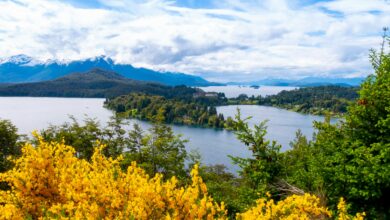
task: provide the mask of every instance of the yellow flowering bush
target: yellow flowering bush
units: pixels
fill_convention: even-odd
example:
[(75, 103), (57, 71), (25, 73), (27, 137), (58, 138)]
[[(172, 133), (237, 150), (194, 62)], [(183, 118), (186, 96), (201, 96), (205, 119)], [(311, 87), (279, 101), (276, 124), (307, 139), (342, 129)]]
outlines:
[(340, 220), (363, 220), (365, 215), (365, 213), (357, 213), (356, 216), (352, 216), (348, 214), (347, 209), (347, 205), (344, 199), (342, 198), (341, 197), (337, 207), (338, 211), (338, 214), (337, 219)]
[(318, 197), (308, 194), (301, 195), (303, 196), (295, 195), (290, 196), (285, 199), (275, 203), (273, 199), (268, 200), (264, 198), (257, 200), (257, 205), (244, 213), (236, 215), (238, 219), (249, 220), (262, 219), (266, 220), (277, 219), (289, 220), (296, 219), (326, 219), (331, 217), (331, 212), (324, 207), (320, 205), (320, 201)]
[[(263, 198), (258, 200), (256, 206), (241, 214), (237, 214), (237, 219), (246, 220), (257, 220), (255, 219), (270, 220), (276, 219), (283, 220), (298, 220), (321, 219), (331, 219), (333, 215), (331, 211), (324, 207), (320, 204), (320, 199), (313, 195), (306, 193), (303, 195), (294, 195), (290, 196), (285, 199), (275, 203), (273, 199), (268, 200)], [(347, 211), (346, 204), (343, 198), (341, 198), (338, 207), (338, 214), (334, 219), (341, 220), (363, 220), (365, 213), (359, 213), (355, 216), (349, 215)]]
[[(0, 180), (8, 183), (11, 189), (7, 191), (0, 191), (0, 219), (226, 219), (227, 213), (223, 203), (217, 204), (208, 194), (206, 185), (200, 177), (197, 164), (191, 172), (192, 183), (184, 187), (178, 185), (178, 180), (174, 177), (164, 182), (160, 173), (151, 178), (140, 168), (133, 162), (124, 173), (119, 165), (121, 158), (117, 159), (108, 158), (102, 155), (103, 146), (97, 147), (90, 161), (75, 157), (75, 149), (62, 143), (50, 143), (37, 136), (38, 142), (37, 147), (27, 143), (22, 150), (22, 156), (14, 161), (16, 167), (0, 175)], [(318, 197), (308, 194), (302, 195), (293, 195), (276, 203), (271, 199), (259, 199), (256, 206), (241, 214), (237, 214), (236, 218), (245, 220), (258, 219), (328, 219), (332, 217), (332, 213), (326, 208), (320, 205), (320, 201)], [(348, 215), (346, 202), (341, 198), (336, 218), (340, 220), (363, 220), (364, 213), (353, 217)]]
[(75, 157), (75, 152), (73, 148), (62, 143), (47, 143), (38, 137), (38, 143), (36, 147), (29, 144), (24, 145), (22, 156), (15, 160), (15, 168), (0, 175), (0, 181), (8, 182), (12, 190), (7, 191), (0, 191), (0, 219), (24, 219), (28, 218), (39, 219), (164, 219), (204, 219), (225, 218), (226, 212), (223, 203), (219, 205), (208, 195), (206, 186), (199, 176), (197, 165), (191, 172), (192, 182), (189, 186), (183, 187), (178, 186), (178, 180), (174, 177), (163, 183), (162, 175), (158, 174), (151, 179), (141, 168), (138, 168), (134, 162), (124, 173), (119, 166), (120, 159), (113, 159), (104, 157), (101, 152), (103, 147), (98, 148), (90, 161)]

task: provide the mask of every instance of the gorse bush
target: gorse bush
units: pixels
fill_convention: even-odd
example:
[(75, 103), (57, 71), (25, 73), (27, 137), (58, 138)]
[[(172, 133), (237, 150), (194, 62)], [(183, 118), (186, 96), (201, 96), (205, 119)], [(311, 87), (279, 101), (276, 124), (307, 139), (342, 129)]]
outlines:
[[(185, 186), (179, 186), (178, 180), (174, 177), (166, 181), (162, 180), (162, 175), (158, 174), (151, 178), (147, 175), (143, 169), (137, 167), (135, 162), (128, 167), (126, 172), (122, 171), (120, 164), (121, 158), (115, 159), (105, 157), (102, 153), (104, 146), (102, 145), (96, 149), (90, 161), (76, 157), (74, 149), (62, 143), (54, 142), (45, 142), (41, 137), (37, 136), (38, 144), (34, 146), (28, 143), (22, 148), (22, 156), (16, 159), (14, 168), (0, 175), (0, 180), (6, 182), (11, 186), (11, 190), (0, 191), (0, 219), (158, 219), (226, 219), (227, 213), (223, 202), (218, 205), (209, 195), (206, 186), (199, 174), (198, 165), (195, 165), (191, 172), (191, 183)], [(301, 217), (327, 218), (331, 217), (331, 212), (319, 204), (319, 199), (312, 195), (306, 194), (302, 196), (290, 196), (276, 204), (271, 200), (259, 199), (256, 207), (250, 209), (245, 213), (236, 215), (241, 219), (301, 219)], [(348, 216), (343, 202), (341, 209), (344, 216)]]
[(357, 213), (355, 217), (347, 213), (347, 206), (343, 198), (341, 198), (339, 203), (337, 212), (333, 213), (327, 208), (321, 205), (320, 199), (313, 195), (307, 193), (303, 195), (294, 195), (290, 196), (285, 199), (275, 203), (273, 199), (268, 200), (264, 198), (259, 199), (256, 201), (257, 205), (245, 212), (237, 215), (237, 219), (248, 220), (257, 220), (255, 219), (270, 220), (278, 219), (281, 220), (295, 220), (326, 219), (349, 220), (363, 220), (366, 213)]
[(301, 196), (295, 195), (288, 197), (284, 200), (275, 203), (273, 199), (268, 200), (263, 198), (258, 200), (256, 206), (241, 214), (237, 214), (237, 219), (262, 219), (266, 220), (277, 219), (325, 219), (331, 217), (331, 212), (326, 208), (320, 205), (319, 199), (315, 196), (309, 194), (305, 194)]
[(43, 217), (51, 218), (80, 219), (200, 219), (223, 218), (226, 214), (223, 204), (216, 204), (207, 192), (207, 188), (198, 174), (198, 169), (196, 165), (191, 173), (192, 183), (185, 187), (178, 187), (178, 180), (174, 177), (164, 182), (160, 173), (151, 178), (140, 168), (134, 163), (124, 173), (119, 165), (120, 159), (105, 158), (102, 154), (103, 146), (96, 148), (90, 161), (75, 157), (75, 151), (72, 147), (59, 143), (48, 143), (38, 137), (39, 142), (36, 147), (26, 144), (22, 150), (22, 156), (15, 160), (15, 168), (0, 175), (0, 180), (10, 184), (11, 191), (0, 191), (0, 219), (21, 219), (30, 218), (35, 219)]

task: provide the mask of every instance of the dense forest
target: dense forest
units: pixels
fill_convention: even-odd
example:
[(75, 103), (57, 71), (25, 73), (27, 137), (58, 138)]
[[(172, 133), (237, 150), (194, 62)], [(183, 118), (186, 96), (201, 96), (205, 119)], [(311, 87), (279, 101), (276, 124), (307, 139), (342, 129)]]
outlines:
[[(213, 97), (206, 97), (204, 92), (200, 91), (192, 94), (178, 96), (172, 95), (168, 97), (156, 96), (137, 93), (133, 93), (106, 100), (105, 106), (124, 117), (137, 118), (143, 120), (153, 121), (157, 115), (159, 111), (163, 111), (164, 122), (167, 123), (199, 126), (230, 129), (229, 127), (232, 123), (232, 117), (224, 118), (223, 114), (218, 114), (216, 110), (216, 106), (221, 105), (239, 105), (243, 104), (258, 105), (266, 105), (279, 107), (303, 113), (318, 114), (323, 115), (330, 113), (333, 115), (341, 115), (346, 113), (348, 107), (358, 96), (358, 88), (354, 87), (325, 86), (315, 87), (301, 88), (290, 91), (283, 91), (275, 95), (267, 96), (249, 97), (245, 95), (241, 95), (236, 98), (227, 99), (224, 95), (215, 93)], [(186, 86), (181, 88), (185, 90)]]
[(132, 94), (122, 96), (109, 100), (105, 104), (107, 108), (111, 109), (123, 116), (133, 118), (152, 121), (156, 120), (156, 117), (163, 117), (158, 119), (166, 123), (207, 126), (205, 127), (223, 128), (225, 120), (223, 114), (217, 114), (215, 106), (209, 104), (215, 102), (214, 100), (218, 100), (218, 97), (213, 98), (189, 99), (193, 101), (186, 101), (178, 99), (167, 99), (166, 97), (132, 93)]
[(354, 87), (328, 86), (319, 86), (315, 87), (306, 87), (288, 91), (283, 91), (275, 95), (266, 96), (250, 97), (246, 95), (241, 95), (236, 98), (230, 98), (228, 104), (250, 104), (274, 106), (298, 112), (305, 113), (324, 115), (327, 113), (338, 114), (344, 114), (347, 110), (349, 104), (358, 98), (358, 88)]
[[(106, 100), (105, 106), (126, 117), (135, 118), (151, 121), (154, 119), (159, 111), (163, 111), (164, 121), (166, 123), (193, 125), (198, 125), (207, 127), (224, 128), (229, 128), (232, 118), (224, 118), (223, 114), (218, 114), (216, 110), (216, 106), (223, 105), (239, 105), (243, 104), (275, 106), (303, 113), (318, 114), (323, 115), (330, 113), (333, 115), (341, 115), (347, 112), (347, 108), (358, 96), (358, 88), (354, 87), (326, 86), (314, 87), (301, 88), (290, 91), (283, 91), (275, 95), (267, 96), (249, 97), (246, 95), (241, 95), (236, 98), (226, 98), (223, 93), (210, 93), (214, 96), (208, 97), (203, 91), (199, 90), (195, 93), (188, 93), (188, 95), (180, 95), (174, 94), (163, 97), (137, 93), (133, 93)], [(187, 92), (186, 87), (180, 87), (180, 88)], [(179, 87), (174, 89), (177, 91)]]

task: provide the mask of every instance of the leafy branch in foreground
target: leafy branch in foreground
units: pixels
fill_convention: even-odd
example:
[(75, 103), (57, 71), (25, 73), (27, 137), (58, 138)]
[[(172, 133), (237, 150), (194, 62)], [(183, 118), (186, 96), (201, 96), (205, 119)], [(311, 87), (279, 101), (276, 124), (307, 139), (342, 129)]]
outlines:
[[(234, 163), (238, 164), (241, 168), (240, 175), (254, 189), (254, 193), (265, 193), (268, 189), (274, 196), (279, 194), (282, 198), (287, 195), (281, 192), (285, 186), (296, 189), (294, 193), (312, 192), (318, 195), (322, 203), (327, 204), (332, 209), (336, 209), (340, 197), (345, 197), (350, 203), (351, 211), (355, 213), (365, 211), (370, 219), (386, 219), (389, 215), (390, 208), (386, 200), (389, 196), (390, 184), (390, 126), (390, 52), (383, 52), (371, 54), (377, 64), (373, 64), (376, 73), (368, 77), (361, 87), (357, 101), (349, 106), (346, 114), (343, 120), (336, 124), (331, 124), (328, 119), (324, 122), (315, 122), (314, 125), (317, 131), (313, 140), (309, 141), (298, 132), (297, 138), (292, 144), (292, 149), (280, 154), (278, 145), (265, 139), (266, 130), (263, 122), (251, 128), (245, 119), (241, 119), (239, 112), (235, 120), (229, 122), (236, 135), (252, 152), (252, 158), (242, 158), (232, 157)], [(390, 47), (390, 41), (386, 38), (387, 42)], [(279, 186), (284, 180), (284, 186)]]
[(244, 143), (252, 153), (252, 157), (248, 158), (243, 158), (230, 156), (234, 164), (236, 164), (241, 168), (240, 175), (249, 182), (248, 183), (254, 191), (265, 193), (269, 188), (271, 183), (275, 181), (281, 169), (279, 161), (279, 151), (281, 146), (276, 143), (276, 141), (270, 141), (265, 138), (266, 132), (266, 120), (257, 125), (254, 125), (253, 129), (249, 127), (247, 120), (251, 118), (242, 119), (239, 108), (234, 121), (232, 121), (230, 129), (233, 130), (238, 140)]

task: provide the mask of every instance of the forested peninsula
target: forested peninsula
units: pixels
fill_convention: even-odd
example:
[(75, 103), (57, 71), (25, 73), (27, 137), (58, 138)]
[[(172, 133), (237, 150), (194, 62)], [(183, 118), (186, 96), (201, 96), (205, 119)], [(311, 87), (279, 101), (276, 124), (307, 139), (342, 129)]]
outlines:
[(135, 93), (118, 97), (111, 100), (107, 100), (105, 104), (106, 107), (113, 110), (121, 116), (152, 121), (159, 120), (171, 124), (179, 124), (197, 126), (202, 126), (216, 128), (224, 128), (225, 124), (225, 120), (223, 114), (218, 114), (215, 106), (218, 102), (218, 97), (209, 98), (200, 100), (195, 98), (186, 101), (178, 99), (168, 99), (162, 96), (156, 96), (141, 94), (133, 94)]
[(228, 99), (228, 104), (239, 104), (262, 105), (278, 107), (285, 109), (307, 114), (324, 115), (329, 113), (332, 115), (340, 115), (346, 113), (348, 105), (349, 105), (358, 98), (358, 92), (359, 88), (355, 87), (333, 86), (318, 86), (314, 87), (305, 87), (287, 91), (285, 90), (275, 95), (251, 97), (243, 94), (235, 98)]

